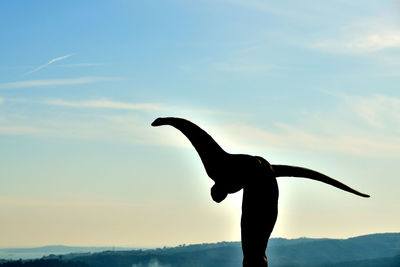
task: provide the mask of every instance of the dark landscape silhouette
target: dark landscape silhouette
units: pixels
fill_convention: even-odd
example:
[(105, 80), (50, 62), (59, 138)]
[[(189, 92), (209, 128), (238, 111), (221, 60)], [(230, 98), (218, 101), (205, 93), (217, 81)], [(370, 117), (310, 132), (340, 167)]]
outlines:
[(369, 195), (361, 193), (338, 181), (318, 172), (306, 168), (283, 165), (272, 165), (262, 157), (243, 154), (232, 154), (225, 152), (209, 134), (193, 123), (185, 119), (179, 118), (168, 117), (164, 118), (157, 118), (152, 124), (152, 126), (170, 125), (182, 132), (190, 141), (198, 153), (202, 161), (208, 175), (215, 183), (211, 189), (211, 195), (213, 200), (219, 203), (225, 199), (227, 195), (243, 189), (242, 213), (241, 222), (241, 237), (243, 256), (243, 267), (249, 267), (268, 266), (266, 251), (269, 239), (277, 218), (278, 212), (278, 200), (279, 192), (277, 182), (275, 178), (284, 176), (310, 178), (328, 184), (348, 192), (364, 197), (369, 197)]
[[(345, 266), (358, 267), (400, 267), (400, 233), (387, 233), (385, 234), (373, 234), (345, 239), (311, 238), (286, 239), (282, 238), (270, 238), (267, 252), (270, 257), (270, 265), (277, 267), (341, 267)], [(0, 267), (157, 267), (238, 267), (242, 265), (242, 254), (240, 242), (221, 242), (212, 244), (181, 245), (176, 247), (167, 247), (147, 250), (139, 249), (127, 251), (116, 251), (112, 250), (94, 253), (72, 253), (64, 255), (50, 255), (40, 259), (5, 261), (0, 260)], [(25, 251), (30, 249), (20, 249)]]

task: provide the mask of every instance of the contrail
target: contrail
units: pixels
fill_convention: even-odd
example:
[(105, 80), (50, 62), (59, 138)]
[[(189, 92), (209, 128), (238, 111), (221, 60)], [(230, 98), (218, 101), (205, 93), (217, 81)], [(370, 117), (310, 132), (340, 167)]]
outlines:
[(55, 58), (52, 59), (45, 64), (42, 65), (26, 73), (27, 74), (33, 73), (38, 71), (50, 65), (51, 64), (55, 63), (55, 62), (63, 60), (72, 56), (74, 54), (69, 54), (67, 55)]

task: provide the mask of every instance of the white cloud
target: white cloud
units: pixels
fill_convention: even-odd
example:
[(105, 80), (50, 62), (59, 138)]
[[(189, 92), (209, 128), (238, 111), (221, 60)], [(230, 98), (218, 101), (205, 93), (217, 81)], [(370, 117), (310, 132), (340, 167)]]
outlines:
[(373, 52), (383, 50), (389, 48), (400, 48), (400, 31), (390, 31), (392, 32), (380, 33), (373, 33), (362, 36), (357, 37), (353, 39), (340, 41), (334, 40), (316, 42), (313, 47), (325, 50), (339, 52), (354, 52), (358, 53)]
[(364, 120), (372, 127), (381, 129), (386, 127), (390, 127), (400, 132), (400, 98), (395, 97), (391, 97), (383, 95), (376, 95), (368, 97), (354, 96), (346, 95), (342, 95), (342, 98), (346, 101), (349, 106), (351, 106), (355, 113)]
[(3, 135), (38, 135), (43, 133), (42, 129), (35, 127), (21, 125), (17, 125), (11, 124), (13, 125), (1, 125), (0, 128), (0, 134)]
[(13, 82), (4, 83), (0, 83), (0, 89), (9, 89), (24, 88), (32, 87), (55, 86), (59, 86), (72, 85), (85, 84), (102, 82), (120, 80), (120, 78), (112, 77), (99, 77), (93, 76), (95, 77), (83, 77), (67, 79), (61, 79), (39, 80), (29, 80)]
[[(322, 134), (317, 132), (320, 125), (316, 124), (314, 129), (306, 127), (301, 125), (297, 126), (280, 123), (276, 123), (277, 130), (265, 130), (253, 125), (241, 124), (229, 125), (225, 125), (226, 132), (231, 132), (235, 134), (224, 139), (225, 143), (240, 144), (244, 144), (234, 148), (240, 150), (273, 151), (277, 152), (282, 151), (311, 151), (334, 152), (356, 155), (369, 156), (385, 155), (390, 157), (394, 156), (398, 157), (400, 149), (400, 140), (394, 137), (382, 138), (382, 136), (365, 133), (351, 128), (344, 128), (330, 134)], [(337, 128), (334, 126), (336, 122), (330, 121), (332, 128)]]
[(297, 10), (296, 10), (285, 8), (280, 7), (276, 5), (274, 5), (274, 3), (270, 1), (254, 0), (225, 0), (223, 1), (234, 5), (236, 5), (241, 6), (247, 8), (253, 9), (264, 13), (281, 16), (286, 17), (303, 17), (301, 12), (300, 14)]
[(293, 151), (313, 151), (343, 153), (360, 156), (398, 157), (400, 149), (400, 98), (381, 95), (371, 96), (353, 96), (344, 94), (334, 96), (340, 100), (337, 106), (329, 111), (304, 114), (291, 123), (277, 121), (268, 128), (264, 128), (246, 122), (243, 117), (236, 117), (235, 124), (223, 119), (227, 114), (215, 112), (207, 115), (202, 110), (194, 110), (187, 112), (182, 108), (173, 107), (150, 103), (131, 103), (107, 100), (67, 101), (60, 99), (51, 99), (38, 102), (38, 104), (55, 105), (76, 108), (97, 108), (147, 111), (139, 116), (132, 114), (101, 114), (90, 112), (79, 112), (79, 117), (67, 118), (55, 121), (51, 115), (32, 122), (30, 118), (12, 118), (8, 115), (0, 130), (0, 134), (27, 134), (59, 137), (63, 138), (99, 140), (132, 144), (158, 145), (165, 146), (190, 146), (190, 143), (173, 129), (169, 127), (162, 131), (155, 130), (149, 125), (156, 116), (155, 112), (161, 111), (170, 113), (176, 113), (180, 116), (186, 117), (203, 126), (216, 138), (224, 148), (231, 152), (240, 151), (268, 151), (272, 152)]
[(66, 67), (92, 67), (103, 66), (106, 64), (102, 63), (76, 63), (72, 64), (63, 64), (59, 66)]
[(0, 104), (4, 103), (4, 98), (0, 97)]
[(358, 39), (355, 39), (354, 41), (347, 44), (348, 48), (353, 50), (364, 51), (375, 51), (382, 50), (388, 48), (396, 48), (400, 47), (400, 31), (390, 31), (383, 33), (374, 33), (370, 34)]
[[(18, 134), (33, 135), (48, 138), (46, 137), (64, 138), (74, 140), (86, 140), (117, 143), (140, 145), (179, 146), (177, 147), (189, 146), (189, 143), (172, 129), (164, 131), (157, 131), (150, 124), (155, 118), (151, 115), (138, 116), (134, 115), (108, 115), (86, 114), (82, 114), (77, 118), (65, 118), (62, 120), (50, 118), (42, 119), (38, 121), (32, 122), (28, 120), (23, 120), (16, 122), (9, 122), (10, 126), (15, 124), (14, 128), (23, 127), (17, 125), (35, 125), (31, 127), (36, 127), (41, 130), (37, 132), (30, 132), (26, 131), (14, 132)], [(25, 126), (27, 129), (31, 126)]]
[(317, 49), (340, 53), (362, 53), (375, 52), (392, 48), (400, 48), (400, 30), (395, 27), (384, 25), (376, 25), (372, 22), (363, 25), (359, 23), (354, 25), (350, 25), (342, 29), (341, 35), (333, 39), (331, 38), (314, 42), (311, 46), (312, 47)]
[(367, 156), (387, 154), (388, 155), (393, 154), (400, 150), (400, 143), (394, 142), (395, 140), (386, 138), (382, 139), (377, 136), (370, 134), (361, 134), (361, 132), (352, 128), (342, 129), (330, 135), (317, 134), (311, 129), (306, 129), (283, 124), (278, 126), (280, 126), (288, 139), (293, 145), (302, 146), (310, 150), (331, 151), (341, 152), (359, 155)]
[(214, 67), (217, 71), (225, 72), (242, 73), (261, 73), (266, 72), (272, 69), (274, 65), (264, 64), (242, 64), (236, 63), (238, 64), (228, 63), (216, 63), (215, 62)]
[[(68, 112), (72, 117), (68, 115), (60, 119), (60, 116), (67, 113), (60, 113), (55, 117), (53, 112), (48, 109), (40, 109), (45, 111), (39, 115), (36, 112), (19, 114), (5, 113), (4, 118), (0, 117), (1, 122), (0, 134), (21, 135), (32, 135), (46, 138), (50, 137), (83, 140), (95, 140), (109, 142), (114, 142), (128, 144), (153, 145), (168, 146), (190, 146), (189, 142), (172, 129), (167, 129), (164, 131), (157, 131), (150, 125), (153, 120), (160, 116), (159, 112), (166, 113), (169, 115), (178, 114), (183, 117), (189, 116), (196, 121), (195, 116), (201, 117), (205, 116), (214, 118), (215, 117), (226, 116), (226, 113), (219, 113), (218, 111), (190, 108), (186, 108), (181, 106), (170, 106), (153, 103), (134, 103), (106, 100), (108, 99), (100, 99), (80, 101), (67, 101), (63, 99), (31, 100), (26, 100), (16, 99), (11, 102), (17, 105), (23, 102), (35, 105), (51, 105), (72, 108)], [(132, 110), (129, 113), (107, 112), (112, 110)], [(139, 116), (136, 111), (142, 111)], [(74, 107), (80, 110), (73, 111)], [(104, 109), (99, 113), (98, 109)]]
[[(32, 104), (56, 105), (74, 108), (83, 108), (92, 109), (101, 108), (107, 110), (113, 109), (139, 111), (147, 111), (139, 116), (133, 112), (123, 114), (102, 112), (101, 114), (95, 110), (89, 110), (84, 112), (80, 110), (75, 113), (71, 110), (72, 117), (66, 116), (61, 119), (52, 112), (46, 112), (37, 117), (35, 112), (21, 116), (17, 114), (5, 113), (4, 117), (0, 117), (0, 135), (30, 135), (47, 138), (50, 137), (71, 139), (72, 140), (94, 140), (108, 142), (114, 142), (126, 144), (154, 145), (167, 146), (189, 146), (188, 142), (173, 130), (159, 131), (155, 130), (150, 124), (158, 116), (155, 114), (161, 110), (170, 112), (171, 108), (157, 104), (147, 103), (142, 103), (138, 104), (105, 100), (92, 100), (75, 102), (58, 99), (50, 99), (52, 100), (34, 101), (28, 101)], [(205, 111), (197, 111), (197, 113), (201, 113)], [(191, 114), (196, 113), (193, 109)], [(180, 112), (184, 112), (181, 107)]]
[(63, 56), (54, 58), (50, 60), (46, 63), (26, 73), (27, 74), (33, 73), (38, 71), (54, 63), (68, 58), (72, 56), (72, 54), (70, 54)]
[(23, 206), (30, 207), (53, 207), (58, 208), (69, 207), (76, 208), (80, 206), (87, 208), (93, 207), (106, 208), (110, 208), (118, 206), (119, 207), (132, 207), (130, 208), (139, 207), (146, 207), (146, 204), (142, 204), (129, 202), (109, 200), (110, 201), (98, 200), (89, 200), (89, 199), (82, 201), (78, 201), (71, 199), (61, 201), (53, 199), (52, 201), (46, 201), (38, 199), (17, 198), (13, 197), (0, 196), (0, 203), (15, 207), (19, 207)]
[(268, 128), (242, 122), (216, 125), (215, 129), (222, 128), (224, 133), (229, 133), (220, 136), (216, 135), (217, 139), (221, 141), (221, 145), (231, 151), (261, 151), (278, 152), (287, 151), (291, 152), (308, 151), (333, 152), (365, 157), (395, 158), (400, 156), (400, 98), (382, 95), (368, 96), (334, 95), (339, 101), (337, 106), (327, 111), (304, 111), (291, 123), (277, 121)]
[(162, 109), (161, 105), (150, 103), (129, 103), (116, 101), (112, 101), (103, 99), (98, 100), (76, 101), (66, 101), (62, 99), (51, 99), (43, 101), (44, 104), (61, 106), (81, 108), (102, 108), (117, 109), (140, 110), (145, 110), (154, 111)]

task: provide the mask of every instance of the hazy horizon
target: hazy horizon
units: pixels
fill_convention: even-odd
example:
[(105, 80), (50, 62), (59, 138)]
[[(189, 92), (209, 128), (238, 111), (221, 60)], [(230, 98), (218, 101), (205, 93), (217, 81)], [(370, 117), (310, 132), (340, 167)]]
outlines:
[(182, 134), (171, 127), (154, 128), (149, 125), (157, 117), (173, 116), (187, 118), (202, 127), (228, 152), (262, 156), (273, 164), (285, 164), (312, 168), (372, 196), (365, 199), (315, 181), (293, 178), (278, 178), (280, 192), (279, 213), (272, 237), (347, 237), (379, 232), (399, 232), (400, 180), (400, 93), (399, 89), (400, 39), (399, 3), (392, 1), (333, 1), (329, 2), (301, 1), (267, 2), (258, 0), (146, 1), (78, 1), (56, 2), (46, 0), (38, 2), (4, 2), (0, 4), (0, 30), (2, 34), (0, 74), (0, 246), (39, 246), (49, 244), (117, 245), (122, 246), (162, 244), (166, 246), (240, 240), (241, 191), (218, 204), (210, 198), (211, 181), (208, 177), (195, 150)]
[[(269, 244), (269, 251), (275, 254), (275, 258), (285, 258), (284, 254), (293, 258), (293, 254), (286, 251), (293, 251), (294, 247), (300, 257), (309, 257), (319, 253), (325, 255), (333, 255), (335, 250), (344, 252), (353, 249), (353, 254), (344, 253), (351, 259), (370, 258), (379, 258), (379, 256), (394, 256), (399, 253), (396, 249), (396, 243), (399, 239), (400, 233), (377, 233), (364, 236), (359, 236), (346, 239), (307, 238), (291, 239), (271, 238)], [(241, 241), (233, 242), (204, 243), (200, 244), (182, 244), (178, 246), (161, 246), (149, 248), (139, 247), (116, 247), (118, 246), (98, 247), (68, 246), (50, 246), (31, 248), (0, 248), (0, 260), (17, 260), (40, 259), (44, 257), (49, 257), (54, 259), (54, 255), (60, 256), (65, 255), (66, 259), (82, 256), (96, 257), (105, 254), (101, 253), (107, 251), (106, 255), (117, 257), (119, 256), (124, 257), (130, 254), (132, 256), (139, 250), (143, 250), (144, 253), (155, 253), (152, 259), (156, 259), (155, 255), (160, 254), (160, 249), (166, 252), (161, 255), (170, 254), (179, 254), (185, 251), (189, 253), (195, 250), (202, 251), (204, 255), (209, 255), (206, 248), (213, 250), (223, 247), (237, 248), (230, 252), (236, 255), (230, 255), (237, 257), (240, 252)], [(367, 251), (376, 251), (375, 255), (365, 252), (367, 247)], [(101, 262), (108, 261), (104, 257)], [(329, 254), (326, 249), (331, 250)], [(113, 250), (113, 254), (108, 252)]]
[[(230, 241), (222, 240), (214, 242), (194, 243), (185, 243), (170, 245), (160, 244), (149, 246), (133, 245), (119, 246), (118, 244), (112, 245), (87, 245), (73, 244), (69, 245), (61, 244), (51, 244), (35, 246), (16, 246), (14, 247), (0, 246), (0, 249), (32, 249), (50, 247), (60, 247), (83, 248), (104, 248), (127, 249), (154, 249), (166, 247), (174, 247), (182, 245), (187, 245), (208, 244), (212, 244), (224, 242), (241, 242), (239, 238), (238, 240), (234, 240)], [(301, 236), (292, 238), (276, 237), (271, 237), (271, 239), (285, 239), (290, 240), (303, 239), (334, 239), (341, 240), (350, 239), (356, 237), (371, 235), (380, 234), (394, 234), (399, 232), (387, 232), (383, 233), (371, 233), (363, 234), (355, 236), (351, 236), (338, 238), (332, 237), (313, 237)]]
[[(78, 245), (80, 244), (72, 245), (56, 244), (52, 244), (37, 246), (28, 246), (10, 247), (6, 247), (0, 246), (0, 250), (14, 249), (19, 250), (28, 249), (28, 250), (32, 249), (53, 248), (58, 248), (56, 247), (65, 248), (80, 248), (84, 249), (86, 248), (109, 249), (114, 249), (118, 250), (119, 249), (123, 250), (136, 249), (147, 249), (170, 248), (184, 246), (206, 244), (214, 244), (227, 242), (228, 243), (239, 243), (242, 241), (238, 240), (228, 241), (223, 240), (215, 242), (193, 243), (185, 243), (169, 246), (161, 244), (152, 246), (139, 246), (141, 245), (134, 246), (128, 246), (108, 245), (100, 245), (96, 246), (86, 245)], [(305, 237), (307, 236), (291, 238), (275, 237), (270, 238), (273, 239), (284, 239), (288, 240), (309, 239), (314, 239), (316, 240), (321, 239), (344, 240), (360, 237), (372, 235), (399, 234), (400, 232), (388, 232), (384, 233), (372, 233), (355, 236), (351, 236), (342, 238), (329, 237)]]

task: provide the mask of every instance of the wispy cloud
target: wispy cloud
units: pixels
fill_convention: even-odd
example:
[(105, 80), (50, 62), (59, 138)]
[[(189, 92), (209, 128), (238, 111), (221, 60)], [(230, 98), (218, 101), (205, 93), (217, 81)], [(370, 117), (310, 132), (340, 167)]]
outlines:
[(356, 21), (342, 27), (339, 33), (335, 37), (331, 37), (314, 42), (311, 46), (314, 48), (331, 52), (344, 53), (362, 53), (375, 52), (393, 48), (400, 48), (400, 30), (395, 23), (389, 21), (383, 22), (382, 20), (374, 19), (363, 19), (365, 20)]
[(272, 2), (271, 1), (253, 0), (223, 0), (223, 2), (226, 2), (230, 4), (241, 6), (247, 8), (253, 9), (264, 13), (281, 16), (286, 17), (299, 17), (301, 13), (297, 11), (291, 10), (287, 8), (285, 8), (279, 7)]
[[(303, 111), (301, 116), (292, 122), (276, 121), (268, 128), (249, 123), (244, 120), (233, 123), (221, 123), (215, 126), (216, 129), (223, 128), (221, 136), (215, 135), (216, 139), (221, 141), (221, 145), (233, 150), (242, 151), (246, 150), (274, 152), (289, 151), (289, 152), (310, 151), (328, 152), (366, 157), (395, 158), (400, 156), (400, 98), (385, 95), (358, 96), (342, 94), (332, 94), (338, 100), (337, 106), (325, 111)], [(233, 135), (227, 135), (223, 133), (236, 133)]]
[(341, 19), (343, 19), (355, 13), (351, 11), (354, 9), (361, 13), (365, 5), (358, 3), (346, 3), (350, 1), (341, 1), (343, 0), (325, 2), (327, 1), (291, 1), (290, 4), (283, 4), (275, 1), (255, 0), (219, 0), (222, 2), (259, 12), (267, 14), (270, 16), (277, 16), (292, 20), (296, 20), (300, 24), (306, 22), (308, 23), (313, 22), (320, 24), (330, 20), (330, 18), (337, 19), (337, 14), (341, 13)]
[[(35, 112), (27, 114), (23, 112), (15, 114), (12, 113), (19, 110), (14, 108), (12, 112), (0, 114), (0, 135), (23, 135), (49, 138), (47, 137), (63, 138), (75, 140), (99, 140), (107, 142), (115, 142), (127, 144), (153, 145), (168, 146), (188, 146), (187, 140), (178, 135), (173, 131), (168, 131), (165, 133), (161, 131), (154, 131), (150, 124), (155, 118), (161, 115), (160, 112), (166, 115), (180, 114), (177, 116), (187, 117), (199, 122), (200, 120), (195, 118), (196, 115), (201, 118), (205, 116), (209, 117), (224, 116), (211, 110), (197, 110), (192, 107), (188, 108), (180, 106), (170, 106), (166, 104), (150, 103), (137, 103), (116, 101), (105, 99), (100, 99), (77, 101), (71, 101), (63, 99), (46, 99), (44, 100), (26, 100), (28, 104), (39, 105), (50, 105), (70, 108), (67, 114), (75, 114), (72, 116), (67, 116), (60, 120), (58, 116), (54, 117), (53, 109), (39, 109), (45, 111), (39, 115)], [(19, 105), (19, 102), (12, 101), (15, 105)], [(56, 113), (61, 116), (66, 113)], [(118, 111), (133, 111), (131, 112), (120, 112)]]
[(396, 154), (398, 157), (398, 151), (400, 150), (400, 146), (395, 139), (389, 138), (378, 138), (378, 136), (372, 134), (364, 133), (356, 129), (349, 127), (336, 132), (331, 135), (325, 134), (319, 134), (313, 131), (313, 129), (306, 129), (303, 127), (298, 127), (282, 124), (277, 125), (282, 129), (290, 143), (294, 146), (296, 145), (311, 150), (329, 151), (338, 152), (367, 156), (379, 156), (383, 155), (390, 156)]
[(0, 97), (0, 104), (4, 103), (4, 98)]
[(129, 103), (116, 101), (112, 101), (104, 99), (97, 100), (77, 101), (66, 101), (62, 99), (50, 99), (43, 102), (45, 104), (61, 106), (69, 107), (82, 108), (101, 108), (116, 109), (139, 110), (145, 110), (154, 111), (162, 109), (161, 105), (150, 103)]
[(114, 77), (78, 77), (80, 78), (62, 79), (52, 79), (46, 80), (48, 79), (38, 80), (28, 80), (12, 82), (4, 83), (0, 83), (0, 89), (10, 89), (23, 88), (32, 87), (55, 86), (60, 86), (71, 85), (86, 84), (102, 82), (120, 80), (120, 78)]
[(274, 68), (274, 66), (270, 64), (242, 64), (236, 63), (238, 64), (228, 63), (215, 63), (213, 65), (216, 70), (222, 72), (243, 73), (264, 73)]
[(42, 129), (35, 127), (20, 125), (13, 125), (9, 124), (11, 125), (1, 125), (0, 128), (0, 135), (39, 135), (43, 133)]
[(374, 128), (381, 129), (388, 127), (390, 127), (400, 132), (400, 98), (390, 96), (380, 95), (376, 95), (368, 97), (355, 96), (347, 95), (340, 95), (348, 105), (352, 107), (353, 111), (361, 118)]
[(74, 54), (69, 54), (67, 55), (66, 55), (59, 57), (54, 58), (50, 60), (46, 63), (26, 73), (26, 74), (30, 74), (38, 71), (54, 63), (59, 61), (64, 60), (72, 56)]
[(85, 207), (100, 207), (98, 208), (110, 207), (111, 208), (116, 206), (123, 207), (140, 207), (147, 208), (149, 204), (128, 202), (111, 200), (107, 201), (101, 200), (81, 200), (77, 201), (72, 199), (68, 199), (61, 201), (57, 200), (47, 201), (39, 199), (29, 198), (18, 198), (12, 197), (0, 196), (0, 202), (7, 205), (16, 207), (21, 206), (32, 207), (36, 206), (61, 208), (59, 207), (70, 207), (75, 208), (84, 206)]
[(90, 63), (80, 63), (68, 64), (64, 64), (58, 66), (67, 67), (92, 67), (103, 66), (106, 64), (102, 63), (94, 63), (88, 62)]
[[(319, 132), (320, 125), (316, 124), (314, 128), (306, 127), (303, 124), (295, 125), (283, 123), (275, 123), (274, 128), (266, 130), (254, 125), (243, 123), (242, 124), (224, 125), (225, 132), (235, 132), (236, 135), (225, 138), (227, 143), (236, 144), (243, 144), (233, 148), (239, 150), (249, 150), (275, 152), (288, 151), (292, 152), (305, 151), (313, 151), (341, 153), (366, 157), (366, 156), (385, 157), (399, 157), (400, 146), (399, 139), (393, 136), (387, 136), (365, 132), (358, 128), (349, 126), (334, 132), (328, 133), (323, 133)], [(330, 121), (332, 130), (343, 124), (339, 122)]]
[(356, 37), (352, 39), (344, 40), (326, 40), (317, 42), (313, 44), (313, 47), (318, 49), (331, 51), (334, 52), (353, 52), (357, 53), (374, 52), (390, 48), (400, 48), (400, 31), (394, 30), (392, 31), (383, 32), (375, 33), (371, 33)]
[[(324, 153), (329, 152), (367, 157), (377, 157), (388, 158), (399, 157), (400, 145), (399, 135), (400, 131), (400, 98), (382, 95), (367, 96), (333, 95), (339, 100), (338, 105), (328, 111), (308, 111), (293, 122), (277, 121), (271, 123), (271, 127), (266, 128), (248, 122), (246, 118), (240, 118), (235, 115), (235, 120), (226, 120), (226, 114), (213, 113), (208, 119), (204, 120), (204, 112), (197, 110), (188, 112), (183, 108), (167, 106), (153, 103), (134, 103), (100, 99), (80, 101), (69, 101), (62, 99), (50, 99), (37, 102), (37, 104), (52, 105), (63, 107), (80, 108), (78, 116), (64, 120), (54, 119), (50, 113), (46, 119), (42, 118), (38, 121), (32, 121), (28, 118), (16, 118), (6, 114), (5, 120), (0, 129), (0, 134), (7, 134), (64, 137), (64, 138), (100, 140), (133, 144), (180, 146), (190, 146), (186, 139), (172, 131), (153, 131), (149, 124), (160, 111), (188, 118), (202, 125), (208, 130), (212, 130), (213, 135), (222, 146), (230, 151), (270, 151), (279, 152), (318, 151)], [(140, 115), (133, 112), (126, 113), (106, 112), (98, 113), (96, 109), (146, 111)], [(89, 109), (82, 113), (82, 108)]]

